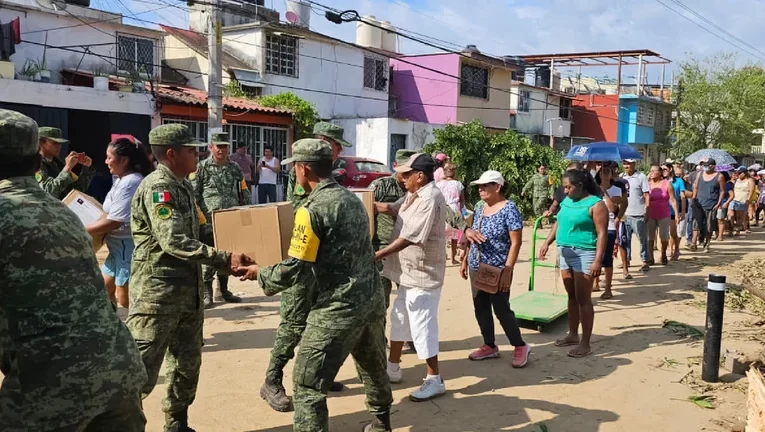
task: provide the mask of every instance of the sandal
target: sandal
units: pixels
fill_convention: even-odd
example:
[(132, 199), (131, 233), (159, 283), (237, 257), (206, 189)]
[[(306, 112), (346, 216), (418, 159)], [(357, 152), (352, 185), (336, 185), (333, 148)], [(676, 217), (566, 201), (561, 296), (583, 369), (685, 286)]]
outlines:
[(563, 347), (576, 345), (580, 344), (578, 338), (576, 341), (565, 338), (563, 338), (555, 341), (554, 345), (557, 347)]
[(574, 358), (582, 358), (587, 356), (591, 354), (591, 350), (587, 350), (586, 352), (575, 352), (576, 348), (574, 348), (567, 353), (567, 356)]
[(608, 291), (604, 291), (603, 294), (601, 294), (600, 298), (603, 300), (608, 300), (612, 298), (613, 298), (613, 294), (609, 289)]
[(665, 256), (661, 258), (661, 264), (664, 265), (668, 265), (668, 258)]

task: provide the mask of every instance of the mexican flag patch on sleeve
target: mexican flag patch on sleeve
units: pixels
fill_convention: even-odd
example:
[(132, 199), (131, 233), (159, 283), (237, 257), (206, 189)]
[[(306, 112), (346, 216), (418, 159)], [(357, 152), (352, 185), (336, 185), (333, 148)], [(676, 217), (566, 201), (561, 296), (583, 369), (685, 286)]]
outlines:
[(169, 192), (165, 191), (161, 192), (154, 192), (153, 195), (153, 203), (166, 203), (170, 202), (171, 197)]

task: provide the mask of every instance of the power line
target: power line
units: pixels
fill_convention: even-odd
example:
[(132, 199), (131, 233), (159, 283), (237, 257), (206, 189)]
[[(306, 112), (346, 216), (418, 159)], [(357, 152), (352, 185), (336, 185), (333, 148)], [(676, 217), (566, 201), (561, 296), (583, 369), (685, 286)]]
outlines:
[[(764, 57), (756, 54), (742, 47), (729, 39), (725, 38), (709, 29), (709, 28), (687, 16), (680, 11), (672, 7), (660, 0), (655, 0), (660, 4), (671, 11), (694, 24), (708, 33), (740, 50), (745, 52), (750, 55), (761, 60), (765, 61)], [(681, 7), (685, 10), (712, 25), (718, 28), (720, 28), (713, 23), (694, 11), (678, 1), (669, 0)], [(738, 40), (738, 38), (723, 30), (727, 34)]]
[[(22, 36), (27, 35), (39, 33), (48, 32), (73, 28), (94, 24), (103, 23), (114, 21), (122, 20), (124, 18), (121, 14), (115, 17), (91, 21), (87, 22), (75, 16), (80, 22), (80, 24), (76, 24), (50, 28), (30, 31), (21, 33)], [(170, 7), (170, 5), (164, 5), (164, 6), (157, 8), (137, 13), (134, 15), (141, 15), (150, 13)]]

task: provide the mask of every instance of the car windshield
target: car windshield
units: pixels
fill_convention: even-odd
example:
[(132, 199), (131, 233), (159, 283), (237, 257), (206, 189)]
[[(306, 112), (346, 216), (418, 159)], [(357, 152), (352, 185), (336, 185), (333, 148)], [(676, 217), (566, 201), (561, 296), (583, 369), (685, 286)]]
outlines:
[(379, 162), (373, 161), (356, 161), (355, 164), (356, 169), (358, 172), (371, 173), (378, 173), (389, 174), (391, 173), (387, 166)]

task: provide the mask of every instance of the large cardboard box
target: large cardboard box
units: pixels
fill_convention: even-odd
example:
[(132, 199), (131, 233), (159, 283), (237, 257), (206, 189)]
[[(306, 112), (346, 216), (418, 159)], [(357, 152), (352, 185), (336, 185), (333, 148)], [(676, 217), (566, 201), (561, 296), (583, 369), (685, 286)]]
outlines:
[(370, 235), (371, 239), (374, 235), (374, 226), (375, 228), (374, 219), (374, 192), (372, 189), (354, 188), (349, 188), (350, 191), (354, 192), (355, 195), (361, 200), (368, 215)]
[[(76, 190), (72, 190), (63, 200), (64, 204), (77, 215), (85, 227), (107, 217), (107, 213), (105, 213), (101, 204), (95, 198)], [(94, 252), (98, 252), (103, 246), (103, 235), (92, 239), (92, 247)]]
[(286, 258), (289, 249), (294, 221), (294, 210), (292, 204), (287, 202), (237, 207), (213, 212), (212, 219), (215, 247), (226, 251), (243, 253), (254, 259), (258, 265), (263, 266), (273, 265), (280, 262)]

